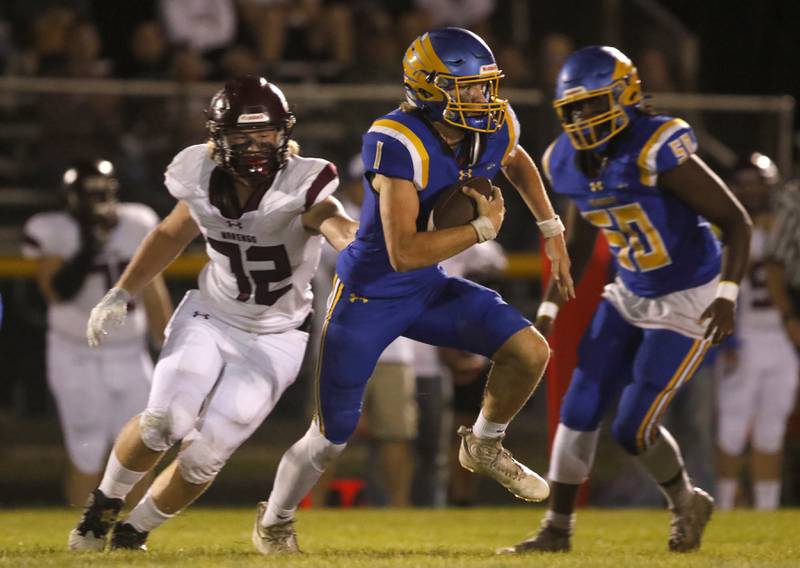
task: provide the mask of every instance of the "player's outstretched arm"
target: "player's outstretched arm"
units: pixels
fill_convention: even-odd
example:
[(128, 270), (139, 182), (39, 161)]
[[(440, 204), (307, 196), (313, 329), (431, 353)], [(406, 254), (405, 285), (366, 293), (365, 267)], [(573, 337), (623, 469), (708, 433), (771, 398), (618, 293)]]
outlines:
[[(372, 181), (372, 186), (380, 195), (380, 212), (389, 259), (394, 269), (400, 272), (431, 266), (455, 255), (478, 242), (478, 236), (475, 228), (471, 224), (433, 231), (418, 232), (416, 222), (419, 211), (419, 201), (416, 188), (412, 182), (407, 180), (386, 177), (377, 173)], [(489, 200), (478, 195), (474, 191), (469, 195), (478, 200), (479, 215), (488, 218), (496, 232), (502, 222), (504, 207), (502, 197), (498, 195)]]
[(142, 295), (147, 317), (148, 325), (150, 336), (155, 346), (159, 348), (163, 345), (165, 329), (173, 310), (172, 302), (167, 289), (163, 276), (159, 275), (150, 282), (144, 289)]
[[(572, 260), (572, 268), (578, 283), (593, 254), (598, 229), (585, 220), (574, 203), (569, 203), (566, 215), (566, 244), (569, 256)], [(555, 282), (551, 277), (548, 283), (536, 317), (535, 326), (543, 335), (547, 336), (551, 330), (552, 324), (560, 307), (566, 301)]]
[(174, 258), (201, 232), (191, 216), (187, 204), (180, 200), (173, 210), (142, 242), (121, 277), (115, 285), (92, 310), (87, 325), (87, 340), (90, 346), (95, 347), (100, 344), (108, 321), (119, 326), (124, 322), (127, 311), (127, 304), (133, 296), (140, 292), (171, 263)]
[(200, 234), (200, 230), (191, 215), (187, 203), (179, 201), (170, 214), (153, 229), (142, 242), (117, 283), (114, 287), (123, 289), (132, 295), (136, 295), (143, 290), (145, 286), (166, 268), (185, 248), (190, 242)]
[(359, 223), (347, 215), (339, 201), (333, 197), (327, 197), (312, 207), (302, 215), (302, 223), (307, 230), (315, 234), (322, 234), (337, 251), (341, 251), (354, 240)]
[(560, 290), (564, 299), (568, 300), (575, 297), (574, 285), (570, 270), (571, 264), (563, 233), (559, 232), (554, 228), (560, 227), (560, 221), (556, 215), (545, 189), (539, 172), (529, 154), (520, 145), (516, 145), (514, 149), (507, 155), (502, 164), (504, 174), (519, 193), (534, 216), (545, 237), (545, 251), (552, 264), (553, 279)]
[(720, 178), (696, 155), (692, 155), (681, 164), (659, 175), (658, 186), (678, 198), (721, 230), (724, 247), (722, 263), (720, 288), (716, 298), (701, 316), (701, 321), (709, 320), (705, 337), (718, 343), (734, 332), (735, 303), (738, 286), (747, 268), (752, 230), (752, 223), (746, 211)]

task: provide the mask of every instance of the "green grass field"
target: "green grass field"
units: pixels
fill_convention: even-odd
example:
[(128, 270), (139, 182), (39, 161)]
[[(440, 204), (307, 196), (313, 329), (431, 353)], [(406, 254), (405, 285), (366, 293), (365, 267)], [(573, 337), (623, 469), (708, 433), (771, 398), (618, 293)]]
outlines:
[(463, 510), (409, 510), (399, 511), (356, 509), (300, 512), (298, 526), (300, 544), (306, 553), (301, 556), (268, 558), (256, 554), (249, 541), (255, 509), (191, 509), (151, 535), (148, 553), (73, 554), (65, 551), (66, 535), (78, 516), (72, 511), (47, 509), (0, 510), (0, 566), (189, 566), (194, 568), (235, 566), (374, 567), (489, 567), (524, 566), (569, 567), (608, 567), (635, 566), (659, 567), (800, 566), (800, 511), (717, 513), (707, 531), (703, 549), (697, 553), (679, 556), (666, 552), (668, 517), (666, 511), (594, 510), (580, 512), (578, 529), (571, 554), (531, 555), (520, 557), (495, 556), (494, 548), (516, 542), (537, 525), (543, 509), (518, 507)]

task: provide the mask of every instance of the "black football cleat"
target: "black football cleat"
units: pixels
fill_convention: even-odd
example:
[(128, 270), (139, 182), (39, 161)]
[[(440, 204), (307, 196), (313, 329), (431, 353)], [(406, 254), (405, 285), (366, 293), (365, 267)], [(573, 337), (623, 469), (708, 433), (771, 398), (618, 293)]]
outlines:
[(129, 524), (124, 522), (117, 522), (114, 526), (111, 536), (110, 545), (110, 550), (130, 550), (147, 551), (146, 540), (150, 532), (139, 531)]
[(105, 547), (108, 533), (115, 522), (123, 504), (123, 499), (112, 499), (105, 496), (100, 490), (96, 489), (89, 496), (82, 516), (77, 526), (69, 533), (68, 544), (69, 550), (80, 551), (103, 551)]

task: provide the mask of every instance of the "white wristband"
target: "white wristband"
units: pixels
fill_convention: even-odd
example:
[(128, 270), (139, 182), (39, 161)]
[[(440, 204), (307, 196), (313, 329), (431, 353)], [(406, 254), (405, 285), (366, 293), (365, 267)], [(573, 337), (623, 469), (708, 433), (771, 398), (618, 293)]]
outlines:
[(537, 311), (536, 317), (548, 317), (554, 320), (556, 317), (559, 310), (559, 306), (555, 302), (549, 301), (543, 301), (540, 305)]
[(547, 220), (536, 222), (544, 238), (551, 238), (561, 234), (566, 230), (558, 214)]
[(721, 281), (718, 285), (715, 297), (718, 298), (722, 298), (730, 301), (736, 303), (738, 295), (739, 289), (739, 285), (734, 282), (730, 281)]
[(498, 235), (493, 224), (489, 218), (485, 216), (481, 216), (470, 222), (470, 223), (476, 232), (479, 244), (480, 243), (493, 239)]

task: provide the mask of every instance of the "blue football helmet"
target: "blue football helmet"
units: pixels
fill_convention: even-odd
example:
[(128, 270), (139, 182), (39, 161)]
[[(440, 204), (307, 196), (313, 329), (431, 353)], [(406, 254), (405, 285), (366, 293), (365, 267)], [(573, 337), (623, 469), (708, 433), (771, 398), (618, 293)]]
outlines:
[[(403, 58), (404, 82), (407, 103), (423, 111), (430, 120), (441, 121), (464, 129), (481, 132), (493, 132), (503, 127), (509, 102), (499, 97), (499, 81), (503, 76), (489, 47), (479, 36), (465, 29), (450, 27), (427, 32), (414, 40)], [(475, 85), (480, 88), (480, 97), (474, 92)]]
[(629, 58), (615, 48), (604, 46), (589, 46), (573, 52), (567, 59), (559, 73), (556, 86), (556, 95), (553, 105), (561, 123), (573, 146), (579, 150), (597, 149), (623, 130), (639, 110), (642, 98), (641, 86), (636, 69)]

